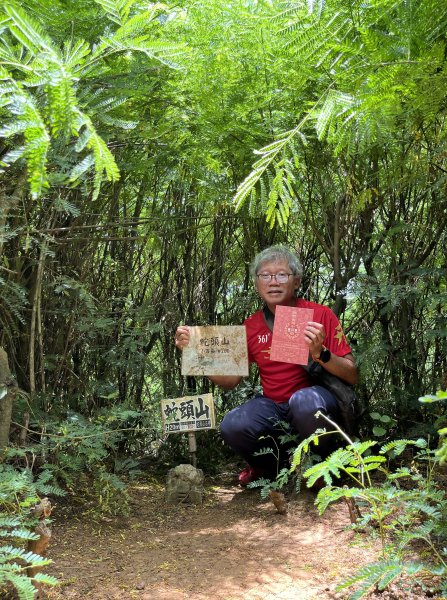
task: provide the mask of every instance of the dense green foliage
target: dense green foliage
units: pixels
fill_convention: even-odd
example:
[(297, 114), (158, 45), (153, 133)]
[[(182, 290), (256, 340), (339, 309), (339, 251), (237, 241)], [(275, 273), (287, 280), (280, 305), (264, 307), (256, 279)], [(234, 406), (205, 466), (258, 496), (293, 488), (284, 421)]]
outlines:
[[(171, 338), (176, 323), (239, 323), (256, 304), (246, 268), (255, 251), (273, 241), (287, 241), (301, 253), (305, 266), (302, 294), (329, 303), (341, 316), (362, 370), (361, 393), (366, 404), (394, 418), (404, 429), (422, 420), (415, 398), (440, 387), (446, 368), (445, 279), (444, 245), (446, 232), (444, 95), (445, 13), (430, 2), (418, 2), (410, 19), (406, 4), (381, 1), (370, 6), (328, 3), (313, 11), (294, 4), (200, 4), (171, 11), (162, 5), (150, 9), (137, 2), (80, 3), (78, 19), (61, 5), (28, 2), (25, 9), (6, 4), (2, 21), (3, 188), (1, 210), (1, 344), (7, 349), (22, 390), (31, 393), (36, 425), (42, 413), (66, 414), (67, 409), (87, 415), (114, 405), (153, 410), (159, 398), (184, 391)], [(262, 147), (261, 158), (236, 195), (239, 212), (234, 212), (233, 193), (250, 170), (252, 151)]]
[[(155, 456), (169, 464), (187, 452), (180, 438), (166, 440), (160, 430), (159, 399), (209, 389), (206, 381), (183, 379), (172, 339), (177, 324), (238, 324), (257, 306), (248, 271), (253, 254), (272, 242), (287, 242), (301, 254), (305, 270), (301, 293), (309, 299), (328, 303), (341, 319), (361, 369), (358, 391), (365, 412), (361, 432), (368, 436), (379, 423), (386, 441), (399, 435), (408, 439), (445, 432), (445, 409), (442, 403), (421, 405), (416, 398), (445, 387), (447, 372), (446, 230), (447, 231), (447, 7), (433, 0), (347, 0), (312, 2), (236, 0), (189, 3), (183, 0), (175, 6), (143, 3), (141, 0), (30, 0), (4, 3), (0, 9), (0, 345), (6, 350), (21, 391), (15, 403), (10, 443), (34, 444), (31, 471), (36, 479), (42, 467), (71, 489), (79, 471), (85, 472), (85, 487), (97, 491), (103, 510), (114, 511), (118, 502), (126, 503), (119, 474), (137, 468), (134, 458)], [(199, 436), (199, 461), (207, 469), (216, 469), (224, 457), (214, 432)], [(219, 418), (234, 403), (240, 402), (256, 380), (230, 394), (216, 394)], [(86, 484), (94, 472), (101, 477), (96, 488)]]

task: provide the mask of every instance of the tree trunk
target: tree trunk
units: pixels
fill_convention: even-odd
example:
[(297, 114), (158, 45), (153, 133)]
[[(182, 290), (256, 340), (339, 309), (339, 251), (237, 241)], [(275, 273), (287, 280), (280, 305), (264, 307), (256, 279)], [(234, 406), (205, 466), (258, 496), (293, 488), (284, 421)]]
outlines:
[(9, 434), (13, 402), (18, 390), (17, 384), (11, 373), (9, 368), (8, 357), (5, 351), (0, 346), (0, 449), (1, 449), (9, 445)]

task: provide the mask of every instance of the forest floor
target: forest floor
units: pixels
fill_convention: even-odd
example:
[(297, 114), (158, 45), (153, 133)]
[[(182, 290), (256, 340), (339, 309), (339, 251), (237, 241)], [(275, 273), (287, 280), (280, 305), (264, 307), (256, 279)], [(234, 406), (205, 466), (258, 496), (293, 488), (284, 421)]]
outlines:
[[(54, 510), (53, 535), (48, 555), (54, 561), (48, 571), (59, 578), (61, 586), (47, 589), (42, 596), (51, 600), (82, 598), (100, 600), (299, 600), (348, 598), (347, 592), (336, 592), (336, 585), (363, 565), (377, 559), (380, 548), (379, 542), (350, 528), (349, 515), (345, 504), (332, 505), (322, 517), (314, 506), (315, 494), (307, 490), (289, 498), (287, 515), (280, 515), (270, 501), (261, 499), (259, 490), (243, 489), (236, 484), (234, 475), (225, 475), (216, 480), (207, 480), (203, 505), (166, 505), (164, 484), (153, 481), (141, 482), (131, 485), (130, 492), (130, 515), (110, 518), (99, 518), (79, 507), (64, 501)], [(420, 590), (415, 592), (394, 584), (390, 590), (380, 594), (381, 600), (409, 600), (430, 597)]]

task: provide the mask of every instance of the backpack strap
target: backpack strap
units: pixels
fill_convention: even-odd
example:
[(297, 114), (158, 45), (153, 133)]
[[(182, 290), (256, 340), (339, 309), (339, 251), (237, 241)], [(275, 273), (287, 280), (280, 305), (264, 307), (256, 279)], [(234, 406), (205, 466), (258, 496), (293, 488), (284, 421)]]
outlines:
[(273, 332), (273, 329), (275, 317), (274, 313), (271, 312), (267, 305), (265, 305), (262, 310), (264, 315), (264, 320), (268, 328)]

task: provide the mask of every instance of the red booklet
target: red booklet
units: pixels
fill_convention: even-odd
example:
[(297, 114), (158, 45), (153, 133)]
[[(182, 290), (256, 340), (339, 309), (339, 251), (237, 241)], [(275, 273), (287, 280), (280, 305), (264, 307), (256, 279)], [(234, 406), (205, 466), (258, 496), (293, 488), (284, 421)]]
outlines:
[(306, 325), (309, 321), (313, 321), (313, 309), (281, 306), (276, 307), (271, 349), (270, 360), (304, 365), (308, 365), (309, 349), (304, 340), (304, 336), (303, 332)]

